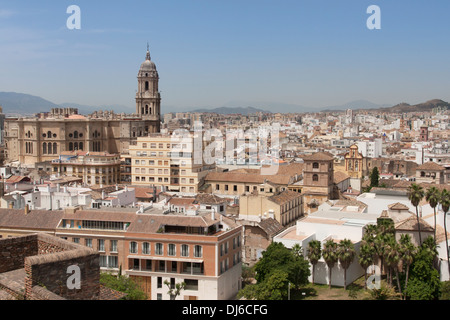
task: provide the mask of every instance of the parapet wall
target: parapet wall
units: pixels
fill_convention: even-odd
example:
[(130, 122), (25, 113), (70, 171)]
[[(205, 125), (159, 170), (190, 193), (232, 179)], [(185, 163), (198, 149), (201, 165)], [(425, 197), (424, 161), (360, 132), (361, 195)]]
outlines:
[[(33, 234), (35, 235), (4, 239), (0, 239), (0, 272), (6, 272), (18, 269), (24, 268), (26, 272), (24, 298), (32, 300), (53, 299), (56, 295), (63, 299), (76, 300), (98, 300), (100, 295), (100, 278), (99, 255), (95, 250), (46, 234)], [(37, 285), (45, 290), (36, 288)], [(41, 295), (46, 292), (45, 296)]]

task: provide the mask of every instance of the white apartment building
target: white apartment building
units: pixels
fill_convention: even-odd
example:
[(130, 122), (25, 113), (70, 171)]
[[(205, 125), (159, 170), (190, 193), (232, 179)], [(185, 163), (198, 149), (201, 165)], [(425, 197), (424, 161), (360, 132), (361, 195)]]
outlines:
[(372, 139), (374, 140), (369, 140), (359, 141), (357, 142), (358, 148), (358, 149), (362, 154), (364, 157), (371, 158), (377, 158), (381, 156), (382, 155), (383, 145), (382, 139)]

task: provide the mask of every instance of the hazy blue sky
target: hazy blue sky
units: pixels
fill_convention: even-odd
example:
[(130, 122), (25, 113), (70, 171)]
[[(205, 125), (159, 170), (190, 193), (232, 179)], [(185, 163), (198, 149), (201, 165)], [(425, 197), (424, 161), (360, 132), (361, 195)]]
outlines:
[[(162, 94), (162, 106), (181, 107), (220, 106), (230, 101), (268, 101), (319, 107), (341, 104), (354, 100), (364, 99), (377, 103), (416, 103), (435, 98), (450, 101), (450, 0), (413, 1), (317, 0), (207, 0), (53, 1), (0, 1), (0, 91), (12, 91), (37, 95), (56, 103), (69, 102), (92, 105), (119, 104), (133, 107), (139, 66), (145, 58), (146, 44), (150, 43), (151, 56), (158, 69)], [(69, 30), (66, 26), (68, 5), (77, 4), (81, 9), (81, 30)], [(381, 30), (370, 30), (366, 27), (367, 7), (374, 4), (381, 8)]]

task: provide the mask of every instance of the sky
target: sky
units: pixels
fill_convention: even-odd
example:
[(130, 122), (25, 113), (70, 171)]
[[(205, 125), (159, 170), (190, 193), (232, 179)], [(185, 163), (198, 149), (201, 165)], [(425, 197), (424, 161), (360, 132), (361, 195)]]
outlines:
[[(220, 0), (170, 0), (88, 1), (74, 0), (0, 1), (0, 91), (25, 93), (39, 96), (55, 103), (70, 102), (95, 106), (117, 104), (134, 108), (139, 66), (144, 61), (148, 41), (152, 59), (156, 64), (159, 74), (163, 109), (180, 110), (188, 108), (219, 107), (233, 101), (293, 104), (319, 108), (362, 99), (379, 104), (418, 103), (436, 98), (450, 101), (450, 27), (448, 21), (450, 0), (370, 0)], [(80, 8), (81, 29), (69, 30), (66, 22), (71, 16), (66, 9), (73, 4)], [(380, 7), (380, 29), (368, 30), (366, 22), (372, 16), (366, 10), (371, 4)]]

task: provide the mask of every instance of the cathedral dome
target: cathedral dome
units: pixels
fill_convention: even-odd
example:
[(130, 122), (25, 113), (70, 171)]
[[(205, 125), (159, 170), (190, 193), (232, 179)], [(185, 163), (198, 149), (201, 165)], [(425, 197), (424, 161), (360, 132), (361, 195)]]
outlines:
[(150, 60), (150, 53), (148, 49), (147, 51), (146, 60), (141, 64), (140, 71), (148, 72), (151, 71), (156, 71), (156, 66), (154, 62)]

